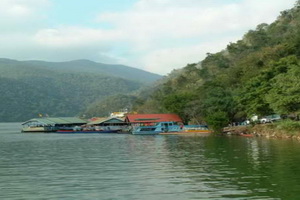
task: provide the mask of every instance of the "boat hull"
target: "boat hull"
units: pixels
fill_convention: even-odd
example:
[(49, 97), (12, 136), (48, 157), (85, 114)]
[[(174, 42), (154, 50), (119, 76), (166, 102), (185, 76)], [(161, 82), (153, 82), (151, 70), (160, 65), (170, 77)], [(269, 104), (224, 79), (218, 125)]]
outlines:
[(160, 133), (160, 135), (178, 135), (193, 136), (198, 136), (198, 135), (202, 136), (206, 136), (211, 135), (211, 131), (188, 131), (190, 132), (184, 131), (180, 131), (178, 132), (174, 132)]
[(161, 132), (147, 131), (132, 131), (132, 134), (135, 135), (157, 135)]
[[(135, 135), (158, 135), (163, 133), (160, 131), (132, 131), (132, 134)], [(170, 134), (175, 133), (177, 132), (163, 132), (167, 134), (169, 133)]]
[(193, 136), (196, 135), (200, 135), (204, 136), (209, 135), (213, 132), (212, 131), (208, 129), (209, 128), (205, 125), (185, 125), (182, 130), (176, 131), (178, 132), (163, 132), (159, 134), (164, 135), (189, 135)]
[(65, 130), (60, 130), (56, 131), (56, 133), (63, 134), (101, 134), (114, 133), (118, 133), (118, 130), (109, 130), (93, 131), (81, 131)]
[(176, 132), (180, 131), (180, 126), (175, 124), (172, 122), (161, 122), (156, 125), (152, 126), (140, 126), (136, 127), (132, 130), (132, 134), (135, 135), (157, 135), (163, 132)]
[(20, 131), (25, 132), (31, 133), (35, 132), (37, 133), (48, 132), (53, 132), (53, 129), (46, 127), (25, 127)]

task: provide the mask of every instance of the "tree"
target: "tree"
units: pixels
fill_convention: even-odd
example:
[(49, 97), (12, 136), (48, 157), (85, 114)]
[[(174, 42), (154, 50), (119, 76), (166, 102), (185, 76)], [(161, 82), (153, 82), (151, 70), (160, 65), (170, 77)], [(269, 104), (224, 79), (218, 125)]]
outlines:
[[(297, 66), (298, 61), (295, 56), (289, 56), (279, 60), (278, 62), (273, 62), (269, 67), (269, 68), (260, 73), (260, 75), (251, 79), (245, 83), (239, 94), (236, 99), (239, 105), (240, 109), (244, 109), (249, 117), (254, 114), (263, 116), (274, 113), (274, 107), (275, 109), (274, 103), (271, 107), (269, 104), (273, 102), (271, 98), (278, 99), (276, 93), (280, 86), (279, 80), (283, 81), (284, 77), (288, 78), (289, 75), (284, 75), (288, 71), (290, 67), (295, 66), (297, 69), (298, 65)], [(271, 91), (273, 92), (266, 98)], [(278, 84), (272, 83), (274, 81)]]
[(238, 94), (235, 98), (238, 103), (239, 110), (244, 110), (247, 114), (247, 116), (258, 115), (264, 115), (268, 114), (272, 111), (269, 106), (265, 99), (265, 94), (269, 91), (270, 87), (268, 75), (264, 74), (252, 79), (246, 83), (244, 87), (239, 91), (239, 96)]
[(228, 125), (229, 121), (228, 114), (225, 112), (221, 111), (217, 111), (217, 112), (210, 113), (205, 119), (208, 124), (209, 124), (210, 128), (216, 132), (216, 133), (221, 132), (222, 128)]
[(300, 65), (292, 64), (294, 65), (288, 65), (289, 69), (286, 73), (282, 73), (278, 75), (272, 80), (271, 85), (272, 87), (266, 96), (266, 100), (270, 105), (270, 107), (274, 109), (274, 111), (280, 114), (291, 114), (289, 113), (298, 114), (300, 113), (300, 81), (299, 83), (300, 77)]
[(222, 86), (217, 82), (208, 82), (201, 88), (200, 92), (199, 103), (201, 104), (201, 108), (202, 114), (205, 120), (210, 127), (216, 131), (218, 131), (224, 126), (228, 124), (233, 118), (236, 112), (234, 99), (233, 98), (232, 93), (229, 89)]
[(177, 94), (172, 94), (165, 97), (162, 103), (163, 103), (164, 106), (169, 112), (178, 114), (183, 119), (184, 123), (186, 123), (188, 122), (190, 118), (188, 114), (184, 111), (187, 109), (188, 102), (192, 101), (195, 97), (196, 96), (190, 93), (179, 93)]

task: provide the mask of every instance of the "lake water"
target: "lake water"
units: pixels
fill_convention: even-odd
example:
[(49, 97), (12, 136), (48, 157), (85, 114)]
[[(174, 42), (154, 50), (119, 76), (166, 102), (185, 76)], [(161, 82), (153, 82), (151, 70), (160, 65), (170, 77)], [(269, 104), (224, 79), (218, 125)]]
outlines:
[(125, 134), (116, 134), (66, 135), (62, 134), (20, 133), (20, 125), (15, 123), (0, 123), (0, 199), (7, 200), (92, 200), (96, 199), (107, 200), (177, 200), (200, 199), (287, 199), (294, 200), (300, 198), (300, 143), (292, 140), (278, 140), (258, 138), (234, 137), (218, 137), (214, 136), (204, 137), (160, 136), (141, 136)]

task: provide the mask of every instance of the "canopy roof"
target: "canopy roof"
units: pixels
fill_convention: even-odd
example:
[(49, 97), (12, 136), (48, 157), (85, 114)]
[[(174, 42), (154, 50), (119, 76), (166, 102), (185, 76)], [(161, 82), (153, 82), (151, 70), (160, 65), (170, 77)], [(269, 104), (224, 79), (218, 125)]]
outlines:
[(99, 118), (96, 120), (92, 121), (87, 124), (91, 125), (100, 124), (105, 124), (103, 123), (108, 124), (116, 124), (125, 123), (124, 120), (117, 118)]
[(125, 121), (125, 122), (134, 123), (141, 123), (158, 122), (165, 122), (169, 121), (178, 122), (182, 122), (182, 119), (176, 114), (127, 114)]
[(73, 117), (62, 117), (54, 118), (50, 117), (48, 118), (34, 118), (23, 123), (22, 125), (29, 123), (35, 122), (38, 123), (46, 125), (54, 125), (59, 124), (63, 125), (74, 124), (85, 124), (88, 122), (84, 120), (79, 118)]

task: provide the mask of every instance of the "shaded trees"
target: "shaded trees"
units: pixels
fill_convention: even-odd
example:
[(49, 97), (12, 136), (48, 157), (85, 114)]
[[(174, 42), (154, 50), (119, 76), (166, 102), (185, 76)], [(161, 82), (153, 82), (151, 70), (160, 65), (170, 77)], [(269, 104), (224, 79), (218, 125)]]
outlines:
[(271, 108), (276, 112), (282, 114), (286, 114), (290, 113), (299, 114), (300, 112), (300, 81), (299, 83), (300, 77), (300, 66), (295, 57), (291, 57), (286, 61), (290, 61), (284, 66), (286, 67), (282, 66), (278, 69), (282, 72), (272, 79), (271, 84), (271, 90), (267, 93), (266, 98), (267, 102), (269, 102)]
[(169, 112), (178, 114), (183, 120), (186, 124), (191, 118), (191, 117), (188, 112), (185, 111), (188, 110), (189, 110), (189, 102), (193, 101), (195, 98), (195, 94), (189, 93), (175, 93), (177, 94), (172, 94), (164, 97), (162, 104), (168, 111)]

